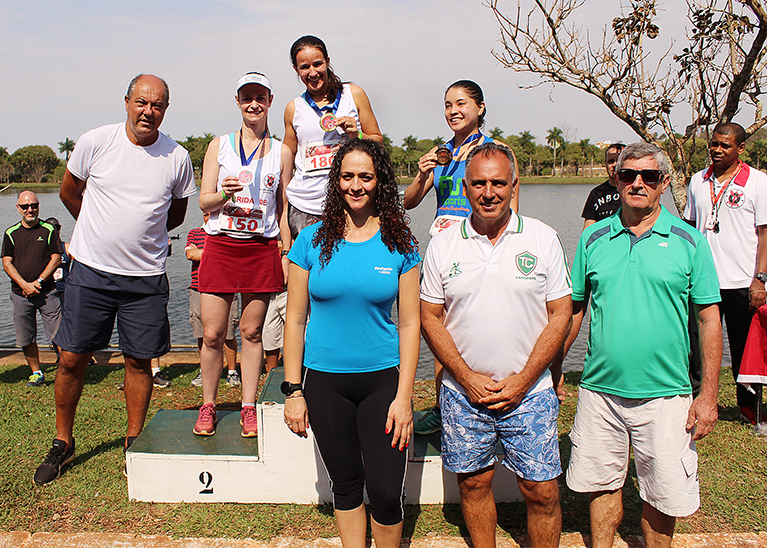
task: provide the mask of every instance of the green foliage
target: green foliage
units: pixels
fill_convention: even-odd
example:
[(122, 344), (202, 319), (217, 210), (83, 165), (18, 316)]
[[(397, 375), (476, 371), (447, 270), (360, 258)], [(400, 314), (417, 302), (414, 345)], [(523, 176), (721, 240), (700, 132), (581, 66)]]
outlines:
[(767, 168), (767, 138), (754, 139), (747, 143), (746, 150), (749, 157), (749, 163), (758, 169)]
[(41, 182), (43, 176), (52, 172), (59, 164), (59, 160), (54, 151), (48, 145), (29, 145), (16, 150), (10, 157), (10, 161), (14, 168), (14, 172), (20, 176), (22, 180), (32, 180), (36, 182)]
[(70, 154), (74, 149), (76, 143), (67, 137), (64, 141), (58, 143), (59, 145), (59, 152), (65, 154), (65, 161), (69, 161)]
[(196, 176), (200, 176), (202, 170), (204, 158), (206, 152), (209, 144), (216, 136), (211, 133), (206, 133), (200, 137), (196, 137), (192, 135), (186, 137), (186, 140), (178, 143), (188, 151)]

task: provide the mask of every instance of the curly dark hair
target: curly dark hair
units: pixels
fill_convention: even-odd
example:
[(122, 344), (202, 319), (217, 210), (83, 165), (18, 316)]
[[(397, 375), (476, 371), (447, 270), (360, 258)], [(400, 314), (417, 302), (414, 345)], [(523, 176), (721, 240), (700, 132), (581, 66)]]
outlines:
[(313, 245), (320, 247), (320, 265), (326, 265), (345, 236), (347, 223), (346, 204), (340, 185), (341, 164), (347, 154), (356, 151), (365, 153), (373, 160), (377, 182), (376, 193), (373, 201), (375, 214), (379, 216), (381, 239), (391, 253), (397, 251), (402, 254), (416, 252), (418, 243), (409, 227), (409, 220), (399, 193), (398, 182), (388, 153), (382, 145), (374, 141), (365, 139), (352, 139), (342, 145), (335, 156), (330, 170), (326, 197), (324, 201), (320, 225), (313, 239)]

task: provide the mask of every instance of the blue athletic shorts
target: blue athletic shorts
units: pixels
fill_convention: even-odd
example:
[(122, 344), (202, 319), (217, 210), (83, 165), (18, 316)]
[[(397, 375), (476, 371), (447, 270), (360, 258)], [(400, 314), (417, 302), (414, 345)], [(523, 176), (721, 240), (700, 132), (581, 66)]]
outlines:
[(517, 408), (503, 412), (490, 410), (480, 405), (474, 406), (465, 395), (442, 385), (440, 395), (442, 421), (441, 452), (443, 465), (446, 470), (456, 473), (472, 473), (495, 464), (496, 442), (501, 441), (504, 452), (503, 465), (521, 478), (530, 481), (548, 481), (562, 474), (557, 433), (558, 401), (553, 388), (527, 395)]
[(169, 297), (169, 285), (166, 276), (134, 277), (115, 275), (95, 270), (74, 261), (67, 283), (61, 323), (53, 341), (61, 348), (79, 355), (108, 347), (116, 319), (119, 338), (119, 347), (125, 354), (138, 359), (149, 359), (161, 356), (170, 351), (170, 331), (167, 309)]

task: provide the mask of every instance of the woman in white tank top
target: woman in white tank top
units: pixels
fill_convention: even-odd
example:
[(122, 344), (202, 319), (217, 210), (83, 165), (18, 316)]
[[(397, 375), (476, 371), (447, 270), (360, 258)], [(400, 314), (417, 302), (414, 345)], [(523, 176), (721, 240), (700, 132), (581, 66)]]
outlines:
[(367, 96), (362, 88), (353, 84), (343, 84), (330, 66), (330, 59), (324, 42), (315, 36), (303, 36), (292, 45), (290, 54), (293, 67), (306, 88), (305, 92), (287, 105), (284, 116), (285, 130), (285, 141), (294, 159), (294, 175), (285, 189), (289, 210), (289, 224), (293, 238), (305, 227), (319, 220), (332, 158), (342, 143), (352, 138), (369, 139), (382, 143), (383, 137)]
[(269, 79), (261, 73), (252, 72), (246, 74), (238, 81), (235, 98), (242, 115), (242, 126), (238, 132), (218, 137), (211, 142), (205, 155), (200, 196), (200, 206), (203, 212), (212, 214), (204, 228), (208, 234), (199, 269), (199, 290), (201, 294), (201, 315), (203, 327), (203, 344), (200, 354), (204, 400), (193, 433), (200, 435), (214, 435), (216, 426), (216, 401), (218, 384), (223, 365), (223, 352), (230, 306), (235, 293), (240, 293), (242, 306), (240, 321), (241, 343), (242, 403), (241, 420), (243, 437), (255, 437), (257, 433), (255, 401), (262, 360), (262, 329), (271, 293), (282, 291), (287, 260), (279, 255), (277, 235), (288, 235), (285, 212), (283, 206), (283, 189), (291, 177), (293, 156), (287, 146), (268, 136), (268, 112), (273, 100)]

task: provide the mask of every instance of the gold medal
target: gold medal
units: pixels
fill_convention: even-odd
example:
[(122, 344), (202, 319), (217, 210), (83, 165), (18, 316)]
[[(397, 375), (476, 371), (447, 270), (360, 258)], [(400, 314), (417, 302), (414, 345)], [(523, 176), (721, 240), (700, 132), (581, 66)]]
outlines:
[(334, 131), (336, 128), (337, 119), (335, 115), (329, 112), (320, 117), (319, 123), (320, 127), (326, 132)]
[(437, 159), (437, 163), (442, 166), (445, 166), (451, 163), (453, 157), (452, 153), (448, 148), (444, 146), (439, 146), (435, 152)]

